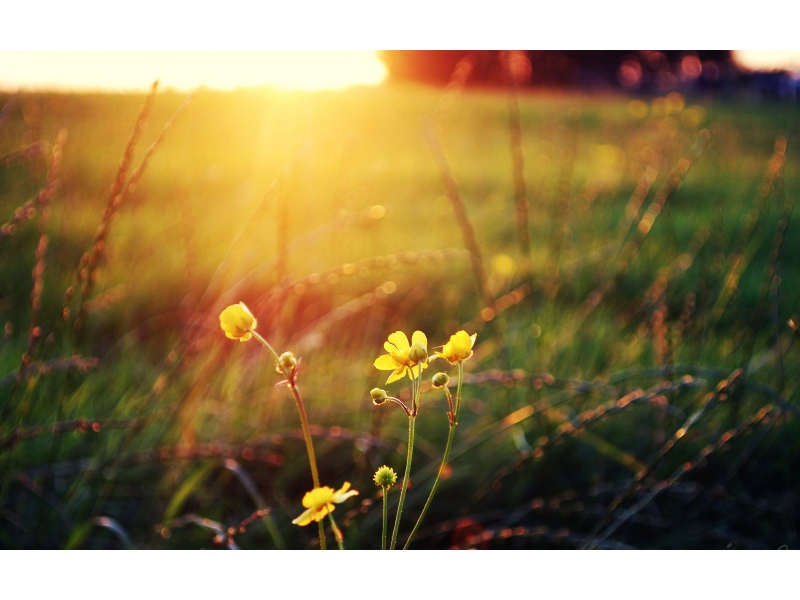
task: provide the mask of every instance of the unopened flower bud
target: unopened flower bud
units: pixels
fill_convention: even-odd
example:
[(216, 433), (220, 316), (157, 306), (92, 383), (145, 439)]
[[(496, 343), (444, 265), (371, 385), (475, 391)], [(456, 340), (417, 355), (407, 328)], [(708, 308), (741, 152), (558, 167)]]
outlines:
[(447, 373), (441, 372), (437, 372), (432, 378), (432, 383), (435, 388), (441, 388), (446, 386), (449, 382), (449, 377)]
[(423, 362), (428, 359), (428, 354), (426, 346), (420, 342), (416, 342), (410, 347), (408, 355), (409, 359), (415, 363), (419, 363)]
[(377, 470), (374, 476), (374, 481), (377, 486), (387, 488), (395, 484), (397, 480), (397, 476), (393, 469), (384, 465)]
[(297, 362), (295, 358), (291, 352), (285, 352), (279, 356), (279, 361), (280, 365), (286, 370), (288, 371), (292, 369), (296, 366)]
[(374, 388), (370, 391), (370, 395), (372, 398), (373, 402), (376, 406), (382, 404), (386, 401), (387, 397), (386, 391), (379, 388)]

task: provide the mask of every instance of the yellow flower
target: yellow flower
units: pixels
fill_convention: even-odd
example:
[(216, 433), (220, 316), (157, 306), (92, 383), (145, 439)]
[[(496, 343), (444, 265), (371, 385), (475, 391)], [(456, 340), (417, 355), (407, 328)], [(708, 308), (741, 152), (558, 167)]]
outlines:
[(360, 494), (354, 490), (348, 491), (350, 487), (349, 482), (345, 482), (340, 490), (335, 491), (331, 488), (326, 486), (316, 488), (306, 493), (302, 501), (303, 506), (308, 509), (291, 522), (300, 526), (306, 526), (313, 521), (320, 521), (329, 513), (335, 509), (334, 503), (339, 504), (352, 496)]
[(456, 364), (460, 361), (469, 359), (473, 354), (472, 349), (476, 339), (477, 333), (469, 335), (464, 330), (460, 330), (455, 334), (451, 336), (449, 342), (444, 345), (441, 352), (435, 354), (438, 356), (444, 358), (452, 364)]
[(227, 337), (231, 339), (238, 339), (242, 342), (249, 340), (252, 336), (249, 330), (254, 330), (257, 325), (257, 321), (244, 303), (240, 302), (239, 304), (229, 306), (220, 313), (220, 324)]
[[(389, 370), (394, 371), (387, 380), (387, 384), (402, 378), (405, 373), (412, 379), (418, 376), (420, 368), (424, 369), (428, 366), (426, 362), (417, 362), (410, 357), (411, 346), (406, 335), (400, 331), (396, 331), (388, 336), (388, 341), (384, 343), (384, 348), (389, 354), (379, 356), (374, 362), (374, 366), (380, 370)], [(412, 336), (412, 345), (420, 344), (427, 349), (427, 339), (424, 333), (420, 331), (415, 331)]]

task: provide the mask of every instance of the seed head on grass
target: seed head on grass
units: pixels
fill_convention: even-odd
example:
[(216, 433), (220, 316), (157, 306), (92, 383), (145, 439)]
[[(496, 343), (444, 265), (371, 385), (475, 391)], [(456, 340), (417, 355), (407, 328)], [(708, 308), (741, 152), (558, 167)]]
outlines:
[(336, 508), (333, 504), (340, 504), (350, 497), (360, 494), (355, 490), (349, 490), (350, 486), (350, 482), (345, 482), (339, 490), (335, 491), (328, 486), (318, 487), (306, 493), (303, 498), (302, 503), (306, 510), (299, 516), (291, 522), (300, 526), (306, 526), (313, 521), (319, 522)]
[(220, 325), (228, 339), (238, 339), (241, 343), (249, 340), (252, 336), (249, 330), (254, 330), (257, 325), (257, 321), (246, 305), (242, 301), (238, 304), (229, 306), (220, 314)]

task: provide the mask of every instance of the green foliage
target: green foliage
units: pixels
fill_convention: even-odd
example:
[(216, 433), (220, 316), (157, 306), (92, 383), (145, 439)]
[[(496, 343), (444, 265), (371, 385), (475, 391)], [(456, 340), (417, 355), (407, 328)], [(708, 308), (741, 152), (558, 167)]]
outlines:
[[(338, 489), (345, 480), (362, 493), (335, 512), (348, 548), (379, 548), (382, 499), (371, 478), (383, 464), (403, 474), (407, 420), (390, 402), (374, 407), (369, 392), (386, 380), (372, 365), (390, 332), (424, 330), (431, 354), (459, 328), (477, 334), (449, 468), (412, 547), (562, 548), (571, 547), (715, 548), (796, 546), (798, 341), (790, 325), (800, 299), (799, 240), (791, 213), (798, 190), (798, 141), (782, 139), (800, 125), (795, 106), (719, 104), (690, 98), (646, 99), (647, 111), (621, 97), (522, 95), (519, 102), (531, 242), (530, 277), (523, 272), (519, 248), (507, 98), (499, 92), (463, 92), (443, 114), (439, 89), (390, 86), (295, 94), (276, 90), (200, 91), (175, 122), (107, 227), (86, 303), (80, 308), (79, 264), (92, 245), (144, 97), (131, 95), (22, 94), (0, 130), (0, 158), (41, 139), (46, 152), (0, 168), (0, 224), (14, 221), (16, 209), (33, 200), (38, 210), (0, 238), (0, 440), (0, 548), (314, 547), (316, 531), (291, 525), (312, 482), (294, 403), (262, 347), (226, 339), (217, 320), (223, 307), (244, 300), (275, 349), (298, 357), (298, 381), (311, 421), (322, 484)], [(448, 430), (445, 394), (424, 388), (417, 422), (415, 456), (399, 539), (404, 541), (434, 482)], [(484, 307), (466, 247), (429, 140), (438, 139), (474, 233), (495, 305)], [(45, 227), (48, 242), (37, 311), (31, 309), (42, 211), (35, 201), (52, 164), (52, 148), (62, 128), (68, 132)], [(184, 99), (171, 92), (157, 94), (127, 169), (128, 178)], [(388, 393), (408, 400), (407, 380), (388, 385)], [(696, 157), (689, 150), (707, 130), (712, 140)], [(33, 319), (41, 332), (24, 368)], [(646, 212), (670, 189), (648, 226)], [(439, 359), (426, 374), (450, 367)], [(644, 181), (653, 185), (634, 203)]]

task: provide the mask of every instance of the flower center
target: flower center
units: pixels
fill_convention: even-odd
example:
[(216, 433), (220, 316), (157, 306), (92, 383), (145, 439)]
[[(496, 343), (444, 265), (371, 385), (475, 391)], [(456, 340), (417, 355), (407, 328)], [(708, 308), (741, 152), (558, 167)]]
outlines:
[(393, 360), (397, 363), (404, 366), (414, 366), (415, 363), (410, 359), (408, 355), (408, 351), (395, 350), (390, 353)]

